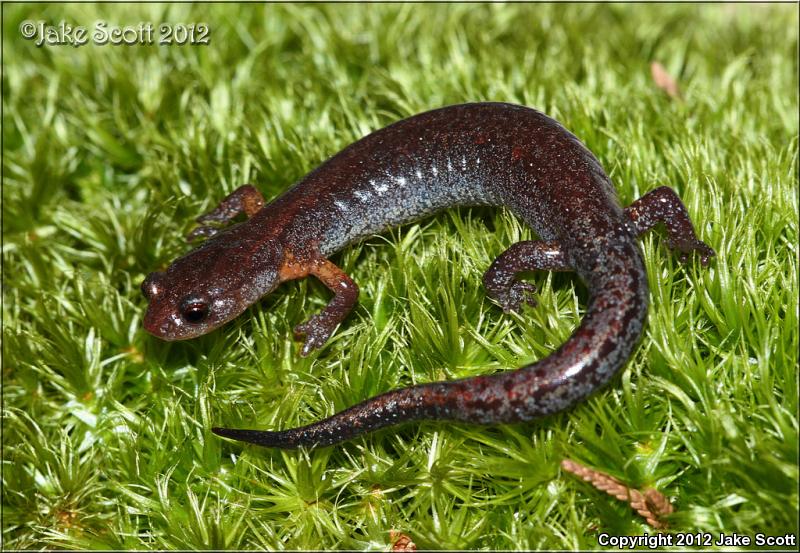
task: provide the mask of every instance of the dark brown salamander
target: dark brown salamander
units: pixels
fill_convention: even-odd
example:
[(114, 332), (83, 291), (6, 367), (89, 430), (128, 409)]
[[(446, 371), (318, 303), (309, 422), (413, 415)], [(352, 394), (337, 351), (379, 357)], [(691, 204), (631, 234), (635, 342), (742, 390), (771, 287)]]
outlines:
[[(452, 206), (486, 205), (506, 207), (533, 228), (541, 239), (516, 243), (496, 259), (483, 277), (487, 294), (506, 311), (518, 310), (523, 302), (532, 303), (533, 285), (517, 280), (518, 273), (530, 270), (575, 271), (588, 287), (590, 297), (586, 315), (571, 337), (551, 356), (517, 370), (485, 376), (413, 386), (374, 397), (322, 421), (298, 428), (275, 432), (213, 428), (218, 435), (269, 447), (327, 446), (400, 421), (432, 419), (486, 423), (525, 421), (566, 409), (608, 382), (629, 357), (643, 329), (649, 294), (643, 261), (634, 237), (663, 222), (671, 246), (685, 258), (696, 250), (704, 266), (715, 252), (697, 238), (683, 204), (669, 187), (656, 188), (624, 210), (618, 203), (612, 184), (593, 154), (556, 121), (531, 108), (501, 103), (478, 103), (446, 107), (404, 119), (363, 138), (322, 164), (281, 196), (267, 204), (256, 189), (246, 184), (229, 195), (216, 209), (197, 220), (202, 223), (189, 237), (214, 236), (175, 262), (165, 271), (150, 274), (141, 286), (150, 303), (143, 325), (149, 332), (165, 340), (189, 339), (208, 332), (237, 316), (284, 281), (314, 275), (336, 294), (324, 310), (294, 330), (306, 338), (300, 355), (322, 346), (352, 309), (359, 293), (356, 284), (327, 257), (354, 241)], [(248, 220), (222, 232), (207, 223), (226, 223), (242, 212)]]

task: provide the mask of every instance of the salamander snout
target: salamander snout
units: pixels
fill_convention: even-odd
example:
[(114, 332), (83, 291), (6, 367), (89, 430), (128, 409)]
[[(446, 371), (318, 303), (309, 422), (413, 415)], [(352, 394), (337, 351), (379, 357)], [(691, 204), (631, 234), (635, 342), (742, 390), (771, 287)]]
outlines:
[(142, 293), (150, 301), (143, 322), (145, 330), (156, 337), (168, 341), (191, 339), (209, 332), (238, 315), (252, 302), (247, 298), (242, 298), (236, 291), (226, 290), (217, 286), (204, 286), (190, 278), (183, 271), (175, 273), (169, 271), (151, 273), (141, 284)]
[(210, 312), (210, 301), (201, 295), (195, 294), (177, 301), (170, 286), (167, 285), (168, 275), (163, 272), (153, 272), (147, 276), (141, 285), (142, 294), (150, 301), (144, 320), (144, 327), (150, 333), (165, 340), (174, 340), (190, 338), (207, 332), (209, 329), (207, 324)]
[[(162, 296), (154, 295), (149, 296), (150, 302), (143, 323), (144, 328), (151, 334), (167, 341), (190, 339), (209, 332), (240, 312), (230, 308), (229, 303), (223, 300), (211, 300), (200, 295), (193, 294), (181, 299), (175, 298), (166, 293)], [(153, 291), (148, 289), (145, 295)]]
[(164, 273), (160, 272), (151, 272), (144, 280), (141, 285), (141, 290), (144, 296), (150, 301), (160, 294), (163, 289), (161, 282), (163, 279)]
[(165, 270), (151, 273), (143, 281), (141, 287), (142, 292), (149, 302), (143, 323), (145, 330), (160, 339), (168, 341), (191, 339), (208, 333), (241, 314), (248, 306), (276, 287), (279, 281), (276, 268), (277, 251), (270, 242), (266, 244), (240, 237), (235, 228), (205, 242), (202, 246), (175, 261)]

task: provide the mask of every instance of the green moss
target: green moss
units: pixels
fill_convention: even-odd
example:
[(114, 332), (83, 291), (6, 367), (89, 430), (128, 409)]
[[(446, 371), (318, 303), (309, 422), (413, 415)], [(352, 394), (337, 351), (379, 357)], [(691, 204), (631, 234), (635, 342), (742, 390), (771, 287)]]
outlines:
[[(426, 548), (593, 548), (599, 531), (633, 534), (651, 531), (629, 508), (558, 470), (561, 458), (574, 458), (639, 487), (655, 486), (672, 498), (677, 510), (671, 521), (673, 531), (797, 533), (798, 199), (797, 6), (748, 5), (346, 5), (47, 5), (3, 5), (3, 540), (5, 548), (387, 548), (394, 529)], [(508, 317), (484, 298), (480, 275), (498, 253), (532, 233), (503, 211), (461, 209), (369, 240), (335, 257), (361, 286), (361, 305), (322, 352), (301, 360), (289, 329), (322, 307), (328, 295), (317, 282), (291, 283), (218, 332), (186, 343), (163, 344), (140, 329), (145, 302), (137, 287), (145, 275), (188, 249), (182, 238), (196, 217), (241, 183), (252, 182), (272, 197), (346, 144), (394, 120), (444, 104), (481, 100), (509, 101), (536, 107), (559, 119), (596, 153), (612, 177), (624, 204), (660, 185), (672, 185), (684, 199), (700, 234), (719, 254), (708, 269), (676, 262), (657, 233), (642, 240), (653, 295), (647, 332), (628, 367), (612, 385), (569, 412), (532, 423), (493, 427), (426, 423), (385, 430), (340, 446), (308, 452), (271, 451), (224, 442), (209, 433), (214, 424), (284, 428), (318, 419), (379, 392), (418, 382), (490, 373), (546, 356), (571, 333), (585, 306), (584, 287), (570, 275), (535, 274), (540, 306)], [(90, 26), (99, 18), (115, 23), (206, 22), (212, 30), (209, 46), (35, 46), (19, 37), (22, 20)], [(658, 59), (679, 80), (684, 100), (672, 100), (653, 85), (648, 69)]]

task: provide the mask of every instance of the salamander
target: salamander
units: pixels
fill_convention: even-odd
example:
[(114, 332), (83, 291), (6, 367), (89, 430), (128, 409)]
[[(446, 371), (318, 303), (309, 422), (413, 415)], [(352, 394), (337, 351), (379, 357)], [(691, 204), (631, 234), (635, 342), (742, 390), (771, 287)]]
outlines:
[[(534, 285), (519, 279), (521, 271), (574, 271), (588, 288), (589, 298), (584, 318), (564, 344), (546, 358), (517, 369), (484, 376), (412, 386), (381, 394), (313, 424), (281, 431), (212, 428), (216, 435), (264, 446), (282, 448), (329, 446), (395, 423), (427, 419), (489, 424), (524, 421), (565, 410), (607, 383), (627, 361), (642, 332), (648, 306), (649, 286), (636, 237), (660, 223), (665, 227), (669, 247), (679, 252), (684, 262), (695, 252), (704, 266), (716, 252), (697, 238), (684, 205), (669, 187), (656, 188), (624, 209), (619, 205), (613, 185), (595, 156), (557, 121), (531, 108), (503, 103), (473, 103), (439, 108), (398, 121), (363, 138), (334, 155), (269, 204), (255, 187), (245, 184), (223, 199), (216, 209), (197, 219), (200, 225), (188, 237), (208, 239), (161, 272), (150, 273), (141, 285), (149, 304), (144, 320), (145, 330), (164, 340), (183, 340), (205, 334), (236, 317), (283, 282), (313, 275), (335, 294), (324, 309), (293, 330), (303, 341), (301, 356), (323, 346), (357, 302), (358, 286), (329, 257), (355, 241), (455, 206), (503, 206), (533, 229), (539, 239), (515, 243), (494, 260), (482, 278), (488, 296), (506, 312), (519, 311), (524, 303), (534, 305)], [(221, 228), (243, 213), (246, 221)]]

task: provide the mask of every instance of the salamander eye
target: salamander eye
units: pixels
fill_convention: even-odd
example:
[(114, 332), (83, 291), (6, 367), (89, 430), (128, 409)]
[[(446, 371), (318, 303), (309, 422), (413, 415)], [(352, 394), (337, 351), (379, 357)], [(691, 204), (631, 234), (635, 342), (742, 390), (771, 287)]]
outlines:
[(191, 324), (199, 324), (208, 316), (208, 304), (202, 301), (196, 299), (192, 299), (184, 302), (181, 307), (181, 317), (187, 322)]

